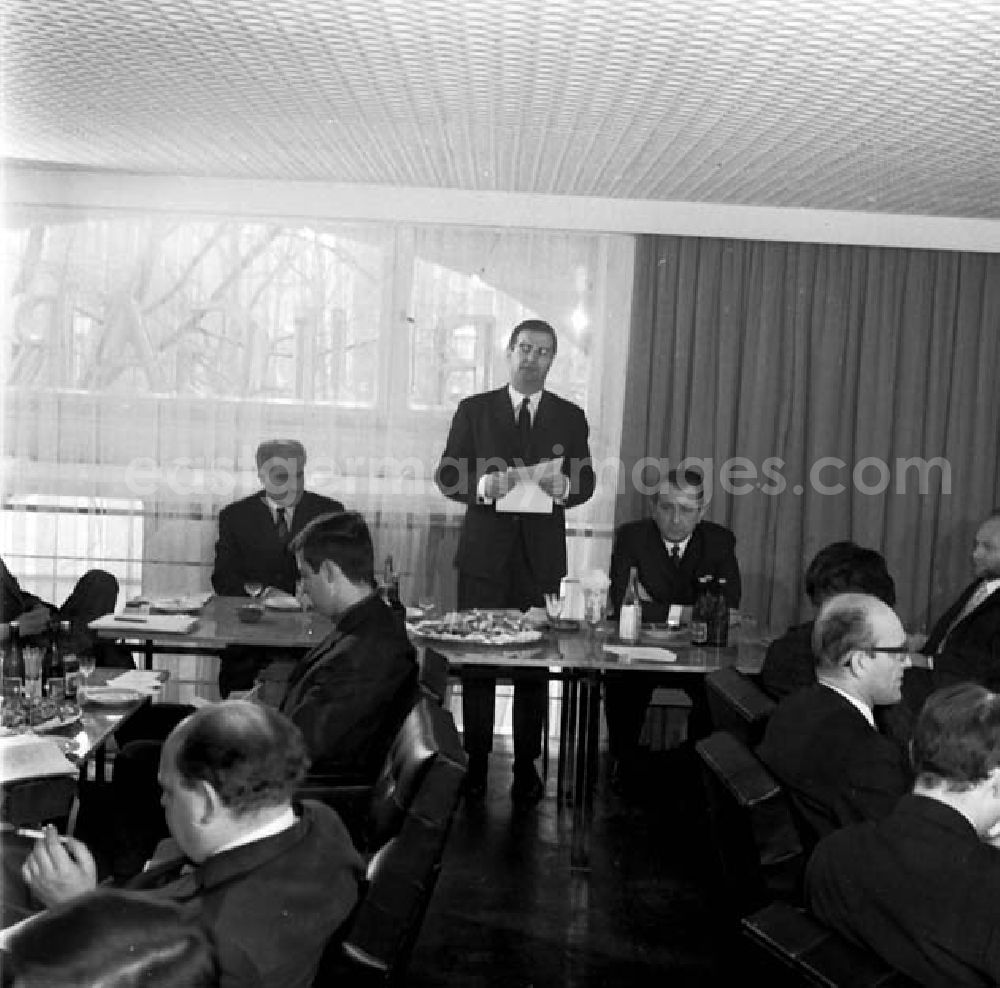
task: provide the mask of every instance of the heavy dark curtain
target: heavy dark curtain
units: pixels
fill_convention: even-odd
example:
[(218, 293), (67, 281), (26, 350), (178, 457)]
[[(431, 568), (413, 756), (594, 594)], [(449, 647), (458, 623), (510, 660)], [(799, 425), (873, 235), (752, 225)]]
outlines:
[[(897, 584), (899, 614), (911, 628), (933, 620), (970, 578), (970, 547), (977, 524), (1000, 499), (1000, 406), (996, 378), (1000, 348), (1000, 256), (974, 253), (648, 236), (638, 240), (622, 446), (624, 471), (616, 506), (617, 523), (646, 513), (646, 500), (634, 482), (646, 457), (711, 459), (713, 495), (708, 517), (733, 528), (745, 581), (744, 608), (775, 629), (809, 615), (801, 578), (811, 556), (826, 543), (847, 537), (884, 552)], [(719, 479), (725, 462), (745, 456), (737, 484), (750, 487), (749, 493), (727, 493)], [(899, 464), (912, 457), (929, 463), (922, 485), (919, 466)]]

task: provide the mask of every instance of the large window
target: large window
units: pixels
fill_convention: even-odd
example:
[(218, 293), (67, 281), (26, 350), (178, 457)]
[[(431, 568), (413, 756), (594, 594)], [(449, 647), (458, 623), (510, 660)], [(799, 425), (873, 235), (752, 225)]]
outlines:
[[(50, 213), (4, 234), (13, 297), (4, 322), (4, 510), (20, 517), (44, 497), (80, 499), (93, 510), (73, 509), (97, 533), (101, 499), (113, 498), (143, 520), (141, 546), (127, 550), (143, 564), (144, 590), (183, 583), (207, 588), (218, 507), (257, 488), (252, 452), (264, 436), (297, 436), (308, 445), (308, 485), (363, 510), (380, 533), (380, 551), (392, 551), (417, 582), (447, 578), (448, 537), (427, 548), (430, 528), (452, 525), (461, 508), (442, 498), (431, 481), (453, 411), (462, 396), (506, 383), (505, 349), (511, 328), (524, 317), (546, 318), (559, 331), (559, 351), (548, 384), (584, 406), (591, 424), (593, 453), (600, 461), (617, 458), (632, 270), (632, 239), (616, 236), (375, 224), (295, 224), (103, 214), (54, 218)], [(607, 537), (614, 504), (614, 473), (605, 471), (595, 500), (570, 516), (575, 530)], [(40, 544), (23, 548), (28, 556), (59, 552)]]

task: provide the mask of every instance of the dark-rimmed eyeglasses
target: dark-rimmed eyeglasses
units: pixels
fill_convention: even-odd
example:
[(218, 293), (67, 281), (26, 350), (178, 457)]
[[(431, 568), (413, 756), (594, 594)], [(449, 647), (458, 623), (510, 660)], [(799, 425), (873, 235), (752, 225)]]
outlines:
[(865, 650), (872, 652), (882, 652), (902, 656), (912, 654), (915, 650), (907, 644), (896, 646), (872, 646)]

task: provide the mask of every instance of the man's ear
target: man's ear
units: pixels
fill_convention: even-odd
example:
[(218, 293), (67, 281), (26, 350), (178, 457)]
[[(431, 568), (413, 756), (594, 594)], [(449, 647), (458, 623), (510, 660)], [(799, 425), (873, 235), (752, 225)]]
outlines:
[(849, 668), (853, 675), (857, 677), (863, 676), (866, 670), (868, 661), (870, 657), (869, 653), (862, 649), (852, 649), (849, 655), (849, 659), (844, 665)]
[(210, 783), (204, 780), (199, 780), (196, 784), (195, 814), (196, 822), (200, 825), (205, 826), (213, 822), (224, 807), (218, 793)]
[(329, 584), (335, 584), (342, 575), (340, 567), (332, 560), (327, 558), (323, 560), (319, 572), (323, 579)]

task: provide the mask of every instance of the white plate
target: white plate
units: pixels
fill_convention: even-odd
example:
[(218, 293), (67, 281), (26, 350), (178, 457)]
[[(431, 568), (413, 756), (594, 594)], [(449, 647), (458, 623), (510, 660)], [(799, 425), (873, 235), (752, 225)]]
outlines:
[(132, 689), (109, 687), (90, 687), (85, 689), (86, 703), (105, 706), (121, 706), (129, 704), (143, 698), (143, 694)]
[(268, 609), (286, 611), (297, 611), (301, 610), (301, 605), (298, 599), (292, 596), (285, 594), (280, 594), (267, 597), (264, 602), (264, 606)]
[(150, 614), (195, 614), (200, 612), (205, 602), (204, 597), (199, 595), (155, 598), (150, 601)]

